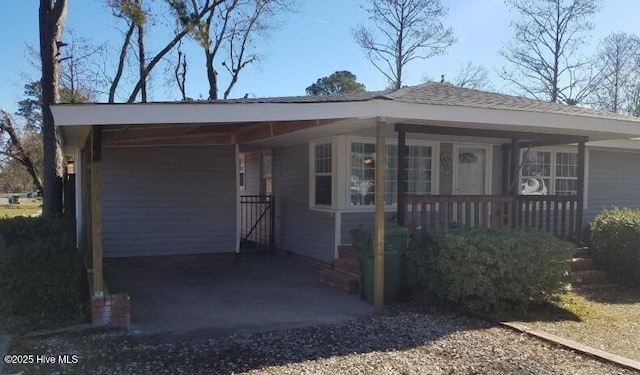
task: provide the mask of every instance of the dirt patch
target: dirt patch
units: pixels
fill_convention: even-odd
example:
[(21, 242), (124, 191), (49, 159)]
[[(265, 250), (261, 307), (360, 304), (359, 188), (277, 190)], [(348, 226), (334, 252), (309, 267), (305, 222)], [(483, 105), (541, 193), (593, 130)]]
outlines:
[(640, 296), (640, 287), (630, 288), (613, 285), (603, 285), (586, 287), (574, 290), (561, 298), (555, 305), (560, 309), (572, 314), (579, 319), (549, 319), (549, 316), (541, 316), (538, 321), (533, 316), (526, 322), (521, 322), (530, 328), (543, 331), (575, 341), (585, 345), (625, 357), (640, 362)]

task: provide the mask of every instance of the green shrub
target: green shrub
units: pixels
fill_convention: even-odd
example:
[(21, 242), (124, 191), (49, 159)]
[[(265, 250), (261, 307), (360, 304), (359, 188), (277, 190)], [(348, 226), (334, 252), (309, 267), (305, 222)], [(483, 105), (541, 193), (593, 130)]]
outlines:
[(88, 311), (88, 294), (86, 276), (75, 245), (73, 225), (67, 221), (36, 218), (17, 217), (0, 220), (0, 331), (9, 331), (20, 332), (77, 323), (86, 320)]
[(569, 281), (569, 267), (568, 260), (571, 255), (571, 245), (546, 233), (530, 231), (471, 228), (454, 228), (415, 235), (412, 239), (407, 259), (407, 275), (409, 284), (415, 287), (424, 288), (432, 292), (442, 299), (461, 304), (465, 308), (472, 310), (491, 311), (514, 310), (525, 311), (532, 304), (540, 303), (562, 292)]
[(596, 268), (607, 271), (609, 280), (629, 285), (640, 285), (640, 210), (612, 208), (603, 211), (593, 220), (590, 228), (591, 236), (591, 248)]

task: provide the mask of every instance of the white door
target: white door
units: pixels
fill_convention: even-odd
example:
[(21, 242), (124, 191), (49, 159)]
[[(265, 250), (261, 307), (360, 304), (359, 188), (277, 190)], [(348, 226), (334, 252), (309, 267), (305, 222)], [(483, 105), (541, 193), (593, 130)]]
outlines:
[(455, 187), (455, 195), (483, 195), (487, 194), (487, 170), (488, 148), (480, 146), (458, 146), (456, 158), (457, 171)]

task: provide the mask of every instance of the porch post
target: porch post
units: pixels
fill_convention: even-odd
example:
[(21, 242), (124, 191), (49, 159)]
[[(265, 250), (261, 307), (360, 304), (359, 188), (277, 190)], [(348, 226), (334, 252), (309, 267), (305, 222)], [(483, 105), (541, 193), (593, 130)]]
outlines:
[(519, 207), (518, 206), (517, 196), (518, 194), (518, 179), (520, 159), (519, 140), (518, 138), (511, 138), (511, 151), (510, 170), (510, 174), (509, 183), (510, 181), (509, 191), (512, 197), (513, 202), (511, 212), (511, 224), (513, 228), (517, 227), (517, 215)]
[(405, 216), (406, 206), (405, 202), (406, 188), (406, 156), (405, 152), (406, 144), (406, 134), (405, 130), (397, 130), (398, 136), (398, 145), (397, 168), (397, 221), (398, 225), (405, 226)]
[(577, 178), (578, 178), (577, 191), (577, 197), (576, 218), (575, 222), (576, 228), (576, 241), (581, 242), (583, 238), (583, 221), (584, 199), (585, 175), (585, 158), (586, 154), (585, 143), (586, 142), (582, 141), (578, 143)]
[(382, 118), (376, 118), (376, 149), (375, 172), (375, 221), (374, 244), (374, 311), (382, 314), (384, 305), (384, 250), (385, 216), (384, 208), (385, 184), (385, 132), (386, 119)]
[(102, 138), (102, 129), (98, 126), (93, 126), (92, 132), (91, 153), (91, 219), (92, 231), (93, 273), (93, 286), (94, 296), (99, 297), (103, 296), (103, 261), (101, 204), (100, 189)]

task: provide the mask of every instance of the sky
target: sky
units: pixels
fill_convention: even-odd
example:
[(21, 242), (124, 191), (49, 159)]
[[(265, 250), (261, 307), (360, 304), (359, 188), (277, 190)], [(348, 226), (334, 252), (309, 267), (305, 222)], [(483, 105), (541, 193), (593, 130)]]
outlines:
[[(367, 22), (366, 15), (360, 6), (364, 0), (300, 0), (301, 10), (284, 18), (281, 26), (260, 43), (261, 63), (242, 71), (238, 82), (231, 94), (232, 99), (247, 94), (253, 97), (305, 95), (305, 88), (320, 78), (339, 70), (349, 70), (370, 90), (383, 90), (388, 82), (371, 64), (351, 37), (350, 30), (357, 25)], [(450, 10), (443, 23), (454, 28), (457, 41), (445, 55), (412, 63), (406, 69), (404, 85), (420, 84), (424, 76), (439, 80), (441, 73), (452, 80), (462, 64), (468, 61), (488, 67), (493, 87), (500, 91), (510, 91), (494, 72), (505, 63), (497, 52), (513, 36), (509, 23), (517, 16), (504, 5), (504, 0), (441, 0)], [(38, 73), (28, 62), (25, 45), (38, 46), (38, 0), (4, 0), (3, 10), (0, 14), (0, 40), (4, 51), (0, 59), (0, 108), (15, 111), (17, 101), (21, 100), (24, 84), (39, 77)], [(113, 51), (114, 60), (122, 42), (122, 28), (105, 7), (105, 0), (68, 0), (68, 17), (66, 30), (70, 30), (96, 44), (107, 43)], [(602, 6), (594, 21), (595, 26), (584, 49), (585, 53), (593, 52), (599, 40), (611, 32), (620, 31), (640, 34), (640, 0), (602, 0)], [(206, 97), (208, 89), (202, 51), (192, 42), (186, 42), (184, 48), (186, 55), (195, 57), (189, 68), (187, 80), (188, 96), (195, 98)], [(164, 85), (162, 67), (158, 67), (153, 79), (150, 100), (178, 100), (178, 91), (169, 89)], [(147, 48), (149, 57), (171, 38), (169, 29), (149, 35)], [(155, 22), (160, 24), (165, 22), (160, 15)]]

